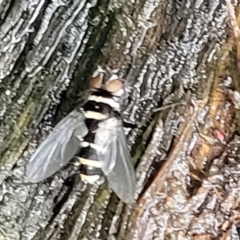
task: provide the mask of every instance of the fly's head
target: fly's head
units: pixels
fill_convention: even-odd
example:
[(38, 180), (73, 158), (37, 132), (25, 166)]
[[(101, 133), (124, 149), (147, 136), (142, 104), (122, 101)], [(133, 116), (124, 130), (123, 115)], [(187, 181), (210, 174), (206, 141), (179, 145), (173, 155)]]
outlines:
[(101, 67), (97, 67), (99, 68), (94, 72), (90, 81), (90, 87), (94, 90), (101, 90), (99, 89), (109, 92), (113, 97), (117, 97), (120, 100), (125, 100), (127, 96), (126, 85), (125, 81), (116, 74), (118, 70), (112, 70), (107, 67), (105, 68), (107, 69), (102, 69)]

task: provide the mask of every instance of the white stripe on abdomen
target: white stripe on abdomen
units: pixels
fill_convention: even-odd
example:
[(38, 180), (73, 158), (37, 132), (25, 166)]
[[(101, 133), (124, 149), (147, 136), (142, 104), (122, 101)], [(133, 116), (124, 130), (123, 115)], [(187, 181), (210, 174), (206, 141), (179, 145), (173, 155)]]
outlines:
[(92, 184), (93, 184), (101, 177), (99, 175), (95, 175), (89, 176), (84, 174), (80, 174), (81, 180), (83, 180), (85, 182)]
[(104, 120), (108, 118), (108, 116), (106, 116), (106, 115), (99, 112), (91, 111), (85, 111), (84, 114), (85, 118), (99, 120)]
[(79, 156), (79, 160), (82, 165), (93, 166), (91, 167), (100, 168), (102, 167), (102, 161), (98, 160), (92, 160), (80, 157)]

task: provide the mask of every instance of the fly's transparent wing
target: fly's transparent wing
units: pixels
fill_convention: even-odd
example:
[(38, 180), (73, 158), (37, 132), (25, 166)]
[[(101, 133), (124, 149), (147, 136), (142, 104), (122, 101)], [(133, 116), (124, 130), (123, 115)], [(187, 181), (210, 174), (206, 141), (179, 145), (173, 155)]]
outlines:
[(100, 124), (99, 123), (99, 128), (96, 134), (95, 141), (96, 144), (101, 147), (102, 151), (98, 153), (99, 160), (103, 161), (102, 171), (106, 176), (109, 182), (109, 186), (113, 189), (120, 199), (125, 202), (128, 203), (134, 202), (135, 180), (135, 174), (129, 150), (127, 146), (127, 142), (126, 137), (124, 133), (121, 121), (114, 118), (107, 120)]
[(48, 136), (40, 145), (34, 154), (31, 158), (27, 166), (27, 177), (30, 182), (38, 182), (52, 175), (71, 160), (79, 149), (80, 147), (81, 138), (87, 134), (87, 127), (85, 126), (84, 117), (83, 113), (77, 110), (74, 110), (59, 122)]

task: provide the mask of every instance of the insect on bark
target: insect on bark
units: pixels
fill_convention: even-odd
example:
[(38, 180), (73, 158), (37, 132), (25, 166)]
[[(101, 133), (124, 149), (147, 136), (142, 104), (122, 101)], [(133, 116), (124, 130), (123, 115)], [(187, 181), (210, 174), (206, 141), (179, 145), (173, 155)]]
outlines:
[(122, 201), (129, 203), (134, 201), (135, 179), (135, 174), (123, 128), (123, 124), (121, 116), (121, 108), (126, 94), (124, 81), (110, 71), (99, 68), (93, 73), (90, 83), (89, 94), (84, 104), (71, 112), (57, 124), (53, 130), (48, 136), (40, 145), (30, 160), (27, 166), (27, 177), (30, 182), (39, 182), (51, 176), (70, 161), (76, 154), (80, 162), (80, 176), (83, 181), (92, 184), (99, 178), (102, 172), (107, 178), (110, 186)]

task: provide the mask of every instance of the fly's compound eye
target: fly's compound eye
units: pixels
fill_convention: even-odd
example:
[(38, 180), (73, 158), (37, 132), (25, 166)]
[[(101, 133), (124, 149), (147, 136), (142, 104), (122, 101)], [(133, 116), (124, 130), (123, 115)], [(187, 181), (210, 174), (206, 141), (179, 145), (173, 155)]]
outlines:
[(90, 81), (90, 87), (93, 88), (101, 88), (103, 78), (103, 74), (101, 72), (95, 71), (92, 76), (91, 80)]
[(113, 93), (117, 92), (122, 89), (123, 89), (123, 81), (119, 79), (113, 79), (115, 80), (108, 81), (105, 86), (105, 89), (110, 92)]
[(97, 77), (91, 79), (90, 82), (90, 87), (93, 88), (100, 88), (102, 84), (102, 80), (99, 74)]

